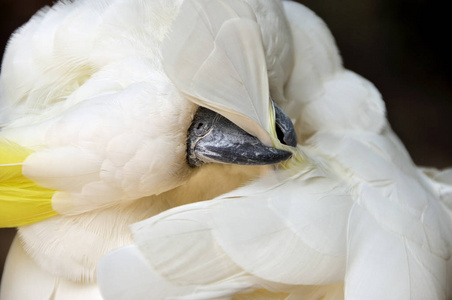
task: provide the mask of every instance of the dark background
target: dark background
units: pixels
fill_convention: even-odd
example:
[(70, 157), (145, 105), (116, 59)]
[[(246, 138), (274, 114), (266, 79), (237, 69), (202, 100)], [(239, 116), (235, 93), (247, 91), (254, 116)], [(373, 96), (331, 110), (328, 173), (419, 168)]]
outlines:
[[(450, 54), (452, 49), (449, 43), (451, 29), (449, 11), (446, 7), (447, 2), (420, 0), (353, 0), (329, 1), (308, 0), (300, 2), (309, 7), (325, 20), (335, 37), (346, 67), (358, 73), (373, 82), (382, 94), (387, 106), (389, 120), (393, 128), (405, 144), (417, 164), (442, 168), (452, 165), (452, 89), (450, 85), (452, 74)], [(0, 0), (0, 49), (4, 49), (9, 36), (18, 27), (25, 22), (41, 7), (55, 2), (48, 0)], [(13, 229), (0, 229), (0, 276), (7, 250), (14, 234)]]

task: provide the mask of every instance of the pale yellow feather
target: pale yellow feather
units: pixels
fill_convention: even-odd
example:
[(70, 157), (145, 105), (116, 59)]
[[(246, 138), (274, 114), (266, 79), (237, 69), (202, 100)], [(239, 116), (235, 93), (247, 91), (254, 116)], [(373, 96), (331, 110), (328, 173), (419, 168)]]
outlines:
[(27, 178), (22, 173), (22, 165), (24, 161), (32, 152), (32, 151), (14, 143), (4, 140), (0, 142), (0, 227), (16, 227), (31, 224), (51, 217), (57, 214), (52, 208), (51, 201), (52, 197), (55, 192), (54, 190), (43, 188)]

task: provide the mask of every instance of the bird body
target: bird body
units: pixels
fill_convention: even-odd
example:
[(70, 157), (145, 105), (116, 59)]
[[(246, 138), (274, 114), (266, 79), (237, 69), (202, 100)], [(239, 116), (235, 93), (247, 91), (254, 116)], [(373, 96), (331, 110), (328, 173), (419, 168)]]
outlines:
[[(27, 179), (36, 184), (38, 190), (48, 192), (44, 206), (34, 203), (40, 210), (14, 220), (9, 212), (2, 216), (2, 226), (20, 226), (5, 269), (2, 299), (23, 299), (35, 293), (33, 288), (23, 290), (23, 281), (16, 281), (17, 277), (35, 280), (45, 274), (50, 280), (36, 283), (43, 289), (42, 298), (69, 297), (66, 286), (87, 284), (89, 290), (95, 279), (95, 270), (98, 259), (113, 249), (131, 242), (128, 225), (156, 214), (171, 207), (212, 198), (237, 187), (265, 171), (266, 167), (250, 167), (219, 165), (206, 166), (200, 170), (194, 170), (185, 163), (187, 130), (197, 106), (183, 96), (168, 79), (161, 65), (161, 44), (181, 2), (79, 1), (58, 3), (51, 8), (45, 8), (14, 34), (9, 44), (3, 61), (1, 81), (2, 131), (3, 158), (15, 148), (23, 149), (24, 155), (13, 162), (21, 171), (19, 180)], [(29, 268), (39, 269), (40, 276), (22, 276)], [(21, 211), (19, 203), (28, 208), (30, 201), (15, 201), (16, 211)], [(83, 298), (74, 287), (69, 294), (76, 298)], [(35, 224), (37, 216), (47, 218), (54, 217)], [(11, 161), (2, 161), (4, 173)], [(95, 291), (92, 298), (97, 299), (100, 295)]]
[[(375, 87), (359, 75), (344, 69), (333, 38), (324, 23), (307, 8), (289, 1), (240, 0), (128, 1), (64, 1), (41, 11), (12, 37), (3, 60), (0, 94), (1, 110), (1, 170), (20, 168), (13, 180), (28, 180), (25, 189), (42, 192), (44, 206), (33, 204), (34, 213), (14, 220), (2, 215), (1, 226), (20, 226), (6, 265), (0, 299), (230, 299), (236, 295), (256, 291), (252, 296), (294, 299), (344, 299), (368, 299), (448, 299), (451, 295), (451, 200), (452, 181), (450, 172), (418, 169), (386, 121), (384, 103)], [(209, 164), (194, 168), (187, 165), (187, 132), (191, 130), (200, 105), (222, 115), (266, 145), (293, 152), (293, 158), (277, 167)], [(270, 97), (293, 119), (300, 144), (296, 147), (281, 144), (277, 137), (277, 111)], [(23, 155), (12, 162), (6, 154), (14, 149), (21, 149)], [(22, 198), (21, 205), (31, 205)]]
[(443, 182), (434, 181), (414, 165), (404, 147), (392, 131), (385, 117), (385, 107), (380, 94), (372, 84), (357, 74), (344, 69), (333, 39), (323, 22), (309, 10), (293, 2), (283, 2), (292, 34), (294, 46), (294, 69), (285, 85), (284, 94), (289, 101), (282, 106), (294, 121), (300, 142), (294, 159), (281, 170), (265, 175), (253, 183), (210, 201), (190, 204), (172, 209), (133, 225), (134, 244), (113, 252), (101, 260), (99, 272), (101, 289), (107, 299), (127, 299), (132, 289), (137, 300), (151, 294), (159, 298), (194, 299), (230, 299), (233, 295), (254, 291), (271, 290), (274, 296), (286, 299), (413, 299), (450, 299), (450, 254), (451, 246), (450, 191), (450, 171), (443, 171)]

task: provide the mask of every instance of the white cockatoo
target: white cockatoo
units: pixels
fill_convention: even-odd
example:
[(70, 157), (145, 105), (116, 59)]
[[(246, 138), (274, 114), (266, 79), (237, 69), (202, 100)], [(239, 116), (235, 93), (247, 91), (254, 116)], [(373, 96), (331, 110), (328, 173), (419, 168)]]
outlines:
[[(373, 85), (361, 77), (343, 68), (333, 38), (321, 20), (305, 7), (292, 2), (282, 2), (293, 40), (294, 66), (288, 79), (282, 82), (283, 92), (279, 103), (294, 121), (300, 143), (291, 161), (246, 186), (211, 200), (177, 207), (131, 226), (135, 243), (115, 251), (101, 260), (99, 267), (99, 284), (106, 299), (228, 299), (247, 291), (252, 299), (394, 299), (451, 299), (452, 295), (452, 201), (452, 171), (423, 170), (416, 167), (386, 121), (385, 108), (380, 95)], [(175, 21), (166, 47), (170, 48), (169, 75), (175, 84), (189, 94), (194, 93), (190, 85), (208, 81), (210, 77), (203, 77), (204, 69), (222, 70), (220, 64), (210, 67), (212, 62), (201, 57), (199, 62), (191, 57), (197, 48), (208, 48), (210, 57), (215, 57), (217, 48), (204, 47), (204, 43), (190, 44), (204, 27), (212, 35), (217, 47), (233, 48), (236, 44), (224, 46), (221, 34), (228, 29), (229, 22), (248, 22), (247, 18), (239, 14), (226, 21), (220, 20), (222, 1), (185, 1)], [(277, 41), (291, 42), (281, 30), (270, 44), (264, 41), (272, 40), (269, 19), (259, 15), (262, 11), (254, 10), (262, 33), (267, 62), (277, 61)], [(190, 72), (176, 72), (182, 61), (200, 63)], [(253, 118), (254, 111), (235, 106), (235, 113)], [(267, 75), (271, 87), (280, 84), (274, 77)], [(238, 4), (231, 2), (224, 10), (233, 9), (236, 14)], [(266, 74), (281, 70), (268, 64)], [(215, 79), (217, 74), (212, 70), (208, 75)], [(223, 100), (210, 97), (221, 106)]]
[[(343, 68), (333, 39), (323, 22), (308, 9), (296, 3), (264, 0), (82, 0), (59, 3), (37, 14), (13, 36), (4, 58), (1, 77), (0, 227), (20, 227), (9, 254), (1, 289), (1, 299), (225, 299), (247, 297), (262, 299), (364, 299), (447, 299), (451, 297), (452, 263), (450, 257), (452, 241), (452, 171), (418, 170), (387, 123), (382, 98), (370, 82)], [(289, 117), (295, 122), (299, 145), (296, 138)], [(281, 163), (277, 166), (248, 166)]]
[[(236, 51), (229, 60), (219, 65), (225, 70), (215, 70), (228, 84), (205, 85), (202, 81), (191, 84), (192, 92), (181, 82), (173, 82), (168, 75), (183, 69), (174, 65), (171, 72), (171, 58), (162, 45), (183, 1), (99, 0), (61, 1), (41, 11), (13, 35), (8, 45), (2, 64), (1, 83), (0, 182), (0, 227), (20, 227), (5, 266), (0, 298), (4, 300), (25, 299), (102, 299), (96, 283), (96, 267), (99, 259), (110, 251), (132, 242), (129, 225), (185, 203), (211, 199), (234, 189), (265, 172), (269, 167), (257, 165), (273, 165), (289, 158), (292, 152), (274, 148), (267, 132), (279, 128), (281, 139), (292, 146), (296, 146), (296, 135), (292, 123), (270, 99), (282, 94), (282, 84), (289, 77), (293, 58), (292, 43), (277, 43), (278, 51), (271, 57), (265, 55), (256, 15), (263, 5), (270, 11), (275, 22), (271, 27), (273, 39), (280, 27), (290, 37), (286, 20), (275, 16), (283, 13), (280, 2), (252, 1), (245, 6), (240, 0), (236, 4), (250, 20), (243, 28), (250, 32), (240, 32), (231, 27), (222, 43), (233, 37), (243, 40), (231, 49), (224, 44), (225, 50)], [(274, 87), (270, 87), (266, 72), (267, 60), (274, 60)], [(240, 114), (240, 110), (248, 110), (254, 106), (256, 113), (250, 119), (248, 114)], [(250, 64), (242, 66), (243, 54), (248, 52)], [(222, 107), (218, 101), (208, 101), (212, 97), (225, 100)], [(195, 57), (206, 54), (193, 48)], [(214, 111), (228, 115), (232, 122)]]

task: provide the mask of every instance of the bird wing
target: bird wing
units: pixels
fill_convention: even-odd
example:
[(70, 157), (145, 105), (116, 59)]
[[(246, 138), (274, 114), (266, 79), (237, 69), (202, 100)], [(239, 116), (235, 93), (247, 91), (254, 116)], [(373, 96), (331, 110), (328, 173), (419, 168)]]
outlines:
[[(110, 205), (116, 201), (141, 198), (146, 194), (159, 193), (159, 189), (169, 188), (163, 182), (166, 178), (147, 178), (148, 184), (132, 187), (131, 182), (141, 185), (140, 180), (132, 179), (148, 172), (140, 161), (149, 161), (152, 153), (157, 153), (158, 142), (165, 143), (165, 136), (158, 137), (152, 129), (152, 125), (147, 126), (150, 130), (141, 130), (139, 119), (148, 119), (151, 123), (157, 120), (149, 120), (147, 114), (153, 111), (152, 105), (145, 104), (155, 95), (143, 86), (135, 86), (115, 95), (102, 96), (91, 99), (47, 122), (34, 126), (23, 127), (18, 130), (3, 130), (2, 137), (22, 145), (31, 144), (32, 151), (20, 161), (21, 166), (16, 168), (20, 173), (20, 178), (27, 178), (39, 186), (54, 192), (45, 194), (46, 202), (51, 202), (53, 209), (63, 214), (74, 214)], [(7, 148), (2, 146), (2, 163), (7, 165), (15, 162), (8, 155)], [(141, 142), (147, 138), (157, 142), (146, 144)], [(1, 171), (7, 172), (12, 167), (4, 166)], [(135, 110), (133, 105), (138, 105), (142, 110)], [(177, 182), (171, 182), (167, 179), (169, 185), (177, 185)], [(115, 184), (111, 181), (119, 180), (123, 184)], [(20, 199), (21, 195), (16, 193), (15, 198)], [(161, 167), (156, 164), (148, 167)]]
[(452, 219), (452, 168), (448, 168), (443, 170), (440, 170), (432, 168), (420, 168), (424, 177), (426, 181), (430, 183), (436, 192), (437, 197), (441, 200), (443, 205), (448, 208), (448, 210), (450, 213)]
[(327, 171), (301, 164), (299, 172), (283, 171), (270, 174), (254, 183), (213, 200), (181, 206), (162, 213), (157, 216), (132, 226), (135, 244), (115, 251), (103, 258), (98, 267), (99, 284), (104, 297), (108, 299), (142, 299), (151, 294), (156, 299), (174, 298), (179, 299), (228, 299), (237, 293), (263, 288), (275, 291), (290, 291), (293, 285), (330, 284), (341, 280), (344, 276), (346, 251), (345, 244), (348, 214), (353, 204), (346, 186)]
[(296, 65), (285, 90), (290, 101), (286, 108), (290, 116), (295, 118), (297, 131), (305, 139), (311, 137), (305, 144), (327, 160), (335, 170), (340, 170), (339, 176), (347, 181), (353, 188), (351, 193), (354, 203), (348, 226), (347, 251), (346, 297), (350, 299), (381, 299), (418, 297), (422, 299), (446, 298), (450, 293), (447, 283), (450, 278), (451, 225), (447, 207), (447, 186), (432, 188), (432, 183), (414, 165), (403, 146), (387, 124), (384, 105), (378, 92), (373, 85), (363, 78), (343, 68), (331, 35), (321, 20), (308, 10), (292, 2), (284, 2), (294, 41)]
[[(345, 298), (350, 299), (441, 299), (449, 297), (450, 263), (452, 239), (450, 217), (423, 173), (412, 163), (403, 146), (388, 128), (382, 133), (317, 133), (303, 147), (304, 162), (296, 167), (270, 174), (247, 186), (210, 201), (186, 205), (166, 211), (152, 218), (133, 225), (134, 245), (116, 251), (103, 258), (99, 265), (100, 287), (105, 299), (126, 299), (117, 296), (136, 291), (136, 299), (141, 299), (148, 295), (156, 295), (156, 299), (172, 298), (179, 299), (228, 299), (236, 294), (258, 289), (265, 289), (297, 295), (310, 295), (313, 285), (325, 285), (326, 291), (321, 291), (332, 297), (339, 292), (332, 283), (345, 281)], [(448, 180), (448, 172), (438, 174), (438, 179)], [(315, 155), (306, 153), (309, 148)], [(127, 268), (130, 272), (122, 273)]]
[(329, 159), (334, 161), (342, 168), (343, 178), (349, 178), (353, 185), (352, 195), (354, 202), (349, 219), (347, 239), (347, 251), (346, 298), (351, 299), (443, 299), (449, 297), (450, 263), (452, 244), (452, 223), (436, 192), (424, 177), (420, 170), (415, 166), (401, 143), (388, 127), (381, 134), (357, 132), (351, 133), (319, 133), (308, 142)]

